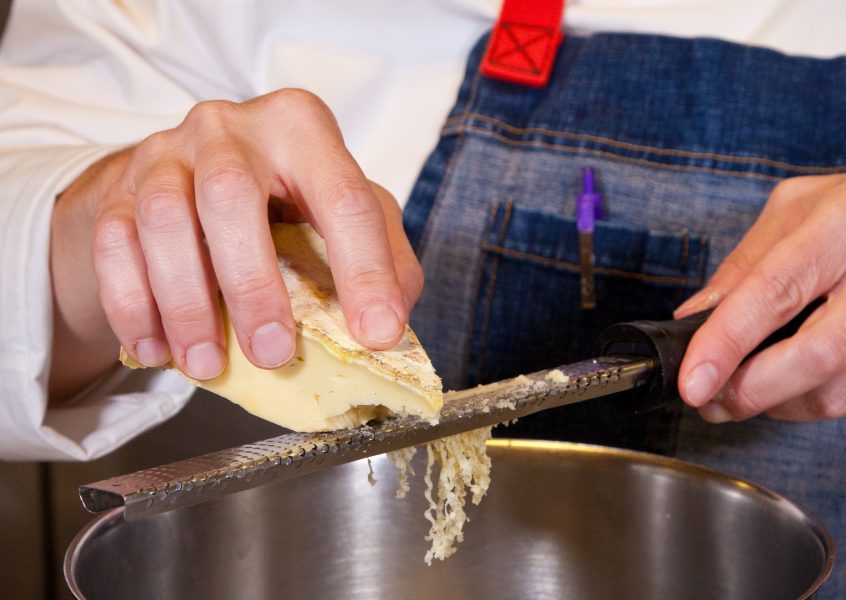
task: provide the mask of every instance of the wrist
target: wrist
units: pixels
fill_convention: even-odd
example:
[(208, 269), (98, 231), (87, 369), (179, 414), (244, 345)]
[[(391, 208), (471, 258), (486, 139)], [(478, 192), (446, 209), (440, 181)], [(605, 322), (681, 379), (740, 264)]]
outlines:
[(50, 249), (50, 268), (53, 302), (53, 331), (48, 391), (51, 405), (58, 405), (89, 385), (117, 361), (118, 343), (111, 331), (99, 301), (97, 280), (91, 257), (91, 240), (93, 224), (102, 199), (120, 178), (130, 152), (125, 150), (108, 156), (93, 164), (69, 186), (57, 196), (51, 220)]

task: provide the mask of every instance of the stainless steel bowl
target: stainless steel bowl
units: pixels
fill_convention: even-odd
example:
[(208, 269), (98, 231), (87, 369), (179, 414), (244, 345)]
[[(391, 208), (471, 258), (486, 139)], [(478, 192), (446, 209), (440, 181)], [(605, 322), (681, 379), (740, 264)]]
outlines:
[(427, 567), (422, 560), (427, 547), (421, 452), (416, 463), (418, 475), (406, 500), (395, 500), (396, 476), (392, 465), (382, 456), (372, 461), (378, 485), (370, 486), (364, 461), (293, 480), (267, 485), (216, 501), (129, 523), (115, 510), (96, 519), (77, 536), (66, 554), (65, 573), (73, 593), (81, 599), (217, 598), (231, 600), (294, 598), (299, 600), (333, 598), (377, 600), (525, 599), (717, 599), (768, 600), (808, 598), (821, 586), (832, 568), (834, 552), (831, 536), (815, 518), (787, 500), (759, 486), (680, 461), (631, 452), (564, 443), (497, 440), (490, 445), (494, 471), (490, 491), (480, 506), (470, 507), (464, 540), (455, 556)]

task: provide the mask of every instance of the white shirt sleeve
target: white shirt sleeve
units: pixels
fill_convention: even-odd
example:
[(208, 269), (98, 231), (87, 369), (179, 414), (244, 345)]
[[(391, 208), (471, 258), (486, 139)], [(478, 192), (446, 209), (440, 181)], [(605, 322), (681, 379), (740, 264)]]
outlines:
[(3, 183), (0, 212), (3, 233), (0, 239), (0, 289), (4, 290), (0, 309), (0, 458), (11, 460), (93, 459), (109, 451), (150, 427), (175, 414), (186, 402), (192, 390), (191, 386), (174, 374), (158, 372), (134, 372), (124, 369), (116, 369), (91, 386), (62, 409), (48, 409), (46, 390), (52, 332), (52, 298), (49, 264), (50, 217), (55, 196), (92, 162), (112, 151), (112, 146), (42, 146), (36, 149), (4, 148), (0, 153), (0, 179)]
[[(172, 125), (177, 117), (174, 112), (160, 111), (161, 93), (169, 97), (176, 112), (193, 103), (188, 95), (161, 82), (142, 90), (154, 82), (151, 73), (131, 63), (139, 59), (130, 53), (123, 59), (126, 47), (106, 32), (97, 32), (96, 23), (75, 11), (71, 4), (39, 0), (15, 2), (0, 56), (0, 286), (0, 459), (15, 460), (95, 459), (177, 412), (187, 401), (194, 388), (174, 373), (130, 371), (116, 368), (60, 409), (48, 408), (46, 389), (52, 334), (52, 293), (49, 266), (50, 221), (55, 197), (92, 163), (147, 133)], [(145, 110), (135, 110), (151, 93), (158, 96)], [(110, 77), (107, 71), (124, 71), (123, 77)], [(43, 43), (53, 36), (55, 43)]]

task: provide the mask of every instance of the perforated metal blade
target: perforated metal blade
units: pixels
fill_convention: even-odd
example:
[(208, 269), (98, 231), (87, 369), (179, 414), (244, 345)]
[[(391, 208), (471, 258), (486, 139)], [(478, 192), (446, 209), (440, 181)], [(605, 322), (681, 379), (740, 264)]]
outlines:
[(466, 390), (446, 393), (443, 411), (437, 424), (419, 418), (397, 417), (355, 429), (323, 433), (291, 433), (266, 440), (112, 478), (80, 487), (79, 494), (85, 509), (94, 512), (125, 506), (125, 517), (131, 520), (215, 499), (229, 494), (406, 447), (414, 446), (447, 436), (509, 421), (546, 409), (608, 395), (640, 386), (648, 381), (653, 370), (653, 360), (640, 357), (610, 356), (580, 362)]

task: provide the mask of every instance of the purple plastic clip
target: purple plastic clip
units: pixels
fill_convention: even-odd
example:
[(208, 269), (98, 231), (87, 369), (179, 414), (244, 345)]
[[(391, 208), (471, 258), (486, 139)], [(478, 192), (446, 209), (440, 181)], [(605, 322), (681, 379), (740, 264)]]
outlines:
[(582, 170), (582, 190), (576, 201), (577, 225), (579, 232), (593, 232), (596, 220), (604, 219), (603, 198), (602, 194), (595, 191), (594, 174), (594, 168), (585, 166)]
[(580, 261), (581, 274), (580, 278), (581, 304), (583, 309), (588, 310), (596, 308), (596, 294), (594, 276), (594, 259), (593, 236), (596, 220), (604, 217), (603, 196), (595, 191), (594, 180), (594, 170), (590, 167), (583, 167), (582, 172), (582, 190), (576, 200), (576, 212), (577, 228), (579, 235)]

